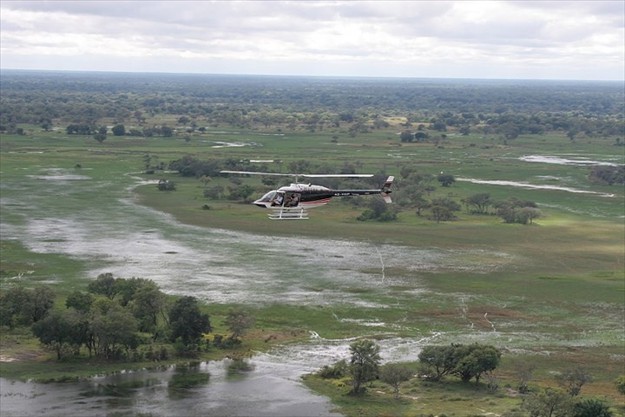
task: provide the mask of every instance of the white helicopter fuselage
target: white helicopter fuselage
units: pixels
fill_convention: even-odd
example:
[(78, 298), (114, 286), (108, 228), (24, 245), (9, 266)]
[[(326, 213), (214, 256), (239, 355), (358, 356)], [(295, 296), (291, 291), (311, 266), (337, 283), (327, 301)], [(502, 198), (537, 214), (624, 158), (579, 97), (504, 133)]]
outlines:
[(258, 206), (266, 208), (291, 207), (313, 208), (325, 205), (331, 201), (332, 197), (342, 197), (362, 195), (372, 195), (381, 194), (387, 203), (391, 203), (390, 194), (390, 188), (394, 178), (390, 175), (382, 189), (373, 189), (333, 190), (324, 186), (300, 183), (294, 183), (269, 192), (259, 199), (252, 203)]

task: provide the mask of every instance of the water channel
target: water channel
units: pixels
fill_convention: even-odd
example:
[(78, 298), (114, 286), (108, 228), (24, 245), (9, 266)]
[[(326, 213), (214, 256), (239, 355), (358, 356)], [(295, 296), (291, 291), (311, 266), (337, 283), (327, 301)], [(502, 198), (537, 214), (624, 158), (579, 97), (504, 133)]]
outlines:
[[(154, 280), (164, 292), (180, 295), (193, 295), (208, 303), (237, 303), (254, 304), (283, 303), (329, 307), (347, 304), (362, 307), (383, 307), (366, 296), (369, 289), (383, 295), (393, 286), (405, 287), (410, 297), (428, 296), (417, 280), (419, 273), (449, 270), (487, 272), (518, 261), (510, 254), (482, 249), (459, 251), (372, 244), (367, 242), (289, 237), (273, 237), (184, 225), (168, 215), (137, 205), (132, 190), (143, 181), (132, 174), (121, 175), (113, 182), (110, 175), (100, 178), (88, 169), (64, 169), (53, 167), (38, 167), (2, 174), (0, 232), (4, 240), (18, 240), (32, 252), (60, 254), (87, 264), (86, 277), (93, 279), (105, 271), (122, 278), (139, 277)], [(331, 403), (308, 391), (301, 382), (302, 375), (347, 357), (350, 340), (329, 340), (324, 338), (323, 329), (307, 329), (311, 334), (310, 343), (278, 348), (268, 353), (258, 353), (250, 361), (253, 370), (232, 377), (228, 371), (229, 361), (203, 363), (189, 369), (170, 368), (132, 372), (94, 378), (76, 383), (40, 384), (0, 379), (2, 417), (40, 415), (78, 416), (91, 415), (147, 415), (158, 416), (181, 415), (249, 415), (300, 416), (333, 415)], [(440, 343), (444, 335), (415, 333), (413, 338), (390, 338), (380, 341), (384, 360), (415, 360), (421, 346), (436, 337)], [(203, 383), (180, 390), (172, 387), (180, 373), (199, 373)], [(392, 267), (413, 272), (413, 277), (390, 277), (384, 272)], [(64, 278), (58, 275), (47, 278), (52, 284)], [(385, 324), (372, 321), (361, 325), (377, 326)]]
[[(108, 271), (119, 277), (140, 277), (154, 280), (165, 292), (182, 295), (193, 295), (207, 302), (282, 303), (329, 305), (340, 303), (367, 306), (372, 304), (357, 293), (343, 290), (353, 286), (383, 290), (391, 283), (384, 273), (384, 268), (400, 265), (416, 270), (439, 268), (466, 268), (466, 263), (457, 263), (454, 256), (445, 252), (388, 246), (376, 246), (366, 243), (317, 239), (277, 238), (183, 225), (169, 216), (138, 205), (133, 201), (132, 190), (141, 180), (130, 175), (121, 176), (119, 183), (97, 179), (86, 170), (78, 172), (54, 168), (43, 168), (32, 171), (26, 169), (17, 181), (2, 180), (2, 214), (1, 231), (3, 239), (18, 240), (33, 252), (61, 254), (87, 263), (89, 279)], [(254, 356), (250, 361), (251, 371), (232, 377), (227, 371), (228, 361), (198, 364), (190, 370), (170, 368), (97, 377), (76, 383), (41, 384), (0, 379), (1, 402), (2, 417), (42, 415), (82, 416), (87, 415), (232, 415), (312, 416), (332, 414), (332, 406), (327, 400), (308, 391), (301, 382), (302, 375), (347, 357), (350, 340), (325, 340), (320, 329), (310, 329), (311, 342), (303, 345), (285, 347)], [(424, 340), (392, 339), (381, 342), (386, 360), (415, 359)], [(181, 390), (170, 388), (180, 372), (194, 372), (208, 375), (204, 383)], [(64, 277), (51, 276), (48, 281), (53, 284)]]

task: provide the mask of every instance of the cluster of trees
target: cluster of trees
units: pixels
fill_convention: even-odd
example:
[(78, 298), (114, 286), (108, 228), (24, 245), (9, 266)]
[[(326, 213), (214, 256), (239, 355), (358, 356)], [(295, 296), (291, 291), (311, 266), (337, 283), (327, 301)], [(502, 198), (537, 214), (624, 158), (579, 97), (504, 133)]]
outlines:
[(0, 293), (0, 326), (5, 326), (11, 329), (20, 326), (29, 326), (45, 317), (54, 305), (54, 293), (48, 286), (40, 286), (30, 289), (19, 287), (14, 287), (6, 291)]
[(493, 209), (496, 215), (500, 217), (506, 223), (532, 224), (533, 220), (540, 217), (542, 215), (535, 202), (527, 200), (523, 200), (513, 197), (507, 199), (502, 201), (496, 201), (492, 199), (489, 193), (476, 193), (462, 200), (468, 211), (475, 214), (491, 214)]
[(395, 206), (390, 206), (381, 199), (375, 198), (370, 200), (369, 204), (369, 208), (365, 209), (357, 218), (358, 221), (369, 221), (371, 220), (383, 222), (392, 221), (396, 220), (397, 218), (398, 211)]
[(455, 183), (455, 177), (450, 174), (441, 173), (436, 176), (420, 173), (410, 166), (405, 166), (400, 169), (400, 179), (397, 183), (397, 192), (394, 196), (394, 202), (403, 209), (414, 209), (418, 217), (423, 215), (426, 210), (428, 214), (428, 218), (437, 222), (455, 220), (457, 212), (461, 211), (463, 204), (468, 213), (484, 215), (497, 215), (506, 223), (531, 224), (535, 219), (540, 217), (541, 213), (535, 202), (520, 199), (513, 197), (500, 201), (492, 199), (490, 193), (477, 193), (457, 201), (450, 197), (429, 197), (436, 189), (433, 185), (436, 178), (441, 187), (448, 187)]
[(623, 93), (618, 83), (585, 83), (494, 81), (377, 80), (292, 77), (264, 77), (148, 74), (65, 73), (2, 71), (3, 94), (0, 98), (0, 131), (15, 132), (20, 124), (35, 124), (48, 131), (54, 124), (77, 123), (93, 126), (105, 124), (134, 124), (124, 134), (150, 136), (151, 128), (144, 128), (147, 117), (173, 116), (182, 131), (191, 132), (210, 126), (230, 126), (240, 128), (280, 129), (316, 131), (341, 128), (354, 135), (388, 127), (387, 116), (397, 116), (406, 118), (406, 129), (420, 125), (407, 141), (420, 140), (451, 130), (463, 133), (495, 134), (511, 139), (521, 134), (539, 134), (551, 131), (565, 132), (572, 140), (581, 135), (601, 137), (623, 137), (625, 131)]
[(175, 182), (170, 180), (164, 179), (160, 179), (157, 184), (157, 187), (159, 191), (174, 191), (176, 190), (176, 186)]
[[(454, 344), (447, 346), (425, 345), (419, 355), (419, 366), (416, 370), (402, 363), (389, 363), (381, 366), (380, 348), (373, 340), (363, 339), (350, 344), (350, 358), (323, 367), (315, 374), (322, 378), (344, 380), (351, 387), (349, 393), (353, 395), (361, 395), (366, 392), (366, 383), (378, 380), (390, 386), (396, 398), (399, 398), (401, 385), (414, 378), (440, 382), (447, 376), (455, 376), (465, 383), (473, 380), (478, 385), (482, 376), (487, 375), (487, 390), (494, 394), (500, 387), (493, 372), (500, 365), (502, 352), (494, 346), (475, 343), (470, 345)], [(581, 368), (568, 369), (558, 375), (556, 381), (560, 388), (531, 389), (528, 385), (534, 367), (520, 365), (517, 369), (519, 378), (519, 393), (523, 395), (521, 408), (523, 412), (512, 411), (504, 415), (509, 417), (526, 416), (528, 412), (531, 417), (553, 417), (558, 416), (581, 417), (612, 417), (613, 413), (605, 402), (595, 399), (580, 399), (579, 395), (583, 386), (592, 380), (590, 374)], [(625, 395), (625, 375), (615, 381), (617, 390)]]
[[(574, 417), (612, 417), (613, 413), (606, 402), (592, 398), (579, 398), (583, 386), (592, 381), (592, 376), (584, 369), (580, 367), (566, 369), (557, 375), (556, 380), (558, 387), (550, 387), (532, 390), (527, 385), (527, 377), (526, 370), (518, 391), (524, 395), (522, 408), (530, 413), (531, 417), (569, 416)], [(625, 394), (618, 382), (625, 377), (621, 376), (615, 383), (617, 390)]]
[(625, 166), (593, 166), (589, 175), (589, 179), (594, 182), (607, 185), (615, 185), (613, 184), (621, 185), (625, 184)]
[[(87, 292), (75, 291), (68, 295), (63, 308), (54, 308), (55, 296), (50, 287), (37, 287), (33, 289), (14, 287), (0, 293), (0, 316), (1, 324), (9, 327), (30, 326), (34, 335), (44, 344), (55, 351), (59, 360), (68, 355), (80, 355), (81, 349), (86, 349), (89, 355), (104, 359), (147, 360), (168, 359), (171, 347), (180, 356), (196, 356), (202, 349), (210, 347), (206, 335), (212, 331), (209, 315), (204, 312), (198, 300), (190, 296), (173, 299), (162, 293), (153, 281), (139, 278), (114, 278), (110, 272), (99, 276), (89, 284)], [(218, 347), (229, 347), (239, 344), (241, 336), (253, 325), (253, 318), (243, 311), (231, 310), (224, 321), (230, 332), (229, 336), (215, 335), (213, 344)]]
[[(115, 136), (126, 136), (151, 137), (155, 136), (170, 137), (174, 136), (174, 129), (167, 126), (159, 126), (145, 127), (140, 130), (135, 128), (127, 130), (126, 129), (125, 125), (119, 123), (111, 127), (111, 133)], [(98, 142), (102, 142), (106, 139), (109, 130), (107, 126), (96, 126), (95, 124), (77, 123), (71, 123), (66, 128), (66, 133), (69, 135), (92, 135)]]
[(616, 145), (620, 144), (620, 139), (625, 132), (623, 124), (616, 118), (597, 119), (564, 113), (536, 113), (528, 114), (521, 112), (517, 113), (491, 114), (464, 112), (460, 113), (450, 112), (444, 112), (418, 123), (416, 130), (408, 129), (401, 132), (400, 141), (406, 143), (414, 142), (437, 141), (441, 138), (446, 138), (443, 132), (454, 131), (466, 136), (470, 134), (491, 135), (496, 135), (508, 140), (514, 139), (521, 135), (539, 135), (551, 132), (563, 132), (572, 141), (582, 136), (591, 137), (616, 137)]
[[(327, 379), (340, 379), (348, 377), (350, 381), (351, 387), (350, 393), (355, 395), (362, 394), (365, 390), (364, 384), (370, 381), (377, 379), (380, 375), (380, 365), (381, 361), (380, 352), (380, 347), (373, 340), (363, 339), (355, 342), (350, 345), (350, 357), (349, 362), (344, 359), (331, 366), (327, 365), (320, 369), (317, 373), (320, 377)], [(408, 380), (412, 375), (412, 373), (403, 379)]]
[[(476, 385), (483, 374), (494, 370), (499, 364), (501, 356), (501, 351), (492, 346), (479, 344), (467, 345), (455, 344), (448, 347), (432, 346), (426, 346), (418, 356), (421, 363), (420, 377), (440, 380), (446, 375), (457, 375), (466, 383), (475, 377)], [(405, 366), (396, 364), (389, 364), (381, 366), (380, 348), (374, 341), (363, 339), (350, 344), (350, 361), (342, 360), (331, 366), (326, 365), (316, 373), (321, 377), (336, 379), (349, 377), (352, 394), (360, 394), (365, 391), (364, 384), (375, 379), (379, 379), (392, 387), (396, 395), (399, 393), (399, 387), (401, 383), (409, 380), (415, 376), (415, 372)]]
[(106, 139), (108, 130), (107, 126), (96, 126), (93, 124), (71, 124), (66, 127), (66, 133), (69, 135), (93, 135), (94, 139), (101, 143)]
[(507, 200), (495, 203), (495, 206), (497, 210), (497, 214), (507, 223), (532, 224), (533, 220), (540, 217), (541, 213), (536, 204), (532, 201), (520, 200), (516, 198), (510, 198)]
[(481, 377), (485, 373), (490, 372), (496, 369), (500, 362), (501, 356), (501, 351), (494, 347), (489, 345), (481, 345), (476, 343), (471, 345), (453, 344), (449, 346), (425, 346), (419, 354), (419, 359), (422, 366), (422, 375), (426, 378), (438, 381), (447, 375), (454, 375), (460, 378), (463, 382), (467, 382), (474, 378), (477, 385)]
[[(384, 222), (396, 220), (400, 209), (413, 209), (419, 217), (427, 213), (427, 218), (437, 222), (456, 220), (456, 213), (462, 209), (462, 204), (471, 214), (497, 215), (506, 223), (530, 224), (542, 215), (536, 203), (512, 197), (502, 201), (493, 200), (489, 193), (478, 193), (457, 201), (449, 197), (431, 196), (436, 190), (435, 181), (442, 187), (449, 187), (457, 181), (452, 174), (442, 173), (435, 175), (422, 173), (410, 166), (402, 166), (400, 170), (400, 179), (394, 183), (393, 205), (389, 205), (377, 198), (362, 199), (357, 197), (349, 200), (356, 206), (364, 206), (364, 210), (356, 219), (360, 221), (379, 221)], [(258, 171), (264, 168), (251, 165), (248, 161), (231, 159), (222, 159), (202, 160), (190, 155), (169, 162), (168, 168), (177, 172), (182, 176), (199, 178), (204, 184), (203, 197), (215, 199), (225, 198), (238, 201), (249, 202), (253, 193), (262, 191), (244, 183), (240, 177), (232, 176), (226, 189), (223, 185), (210, 185), (212, 177), (221, 175), (220, 170)], [(315, 165), (308, 160), (291, 161), (286, 168), (291, 172), (304, 172), (334, 174), (342, 174), (355, 173), (359, 163), (347, 164), (340, 168)], [(386, 172), (379, 172), (370, 179), (362, 179), (360, 185), (367, 188), (379, 187), (387, 177)], [(320, 183), (331, 188), (340, 188), (341, 184), (339, 179), (319, 179)], [(265, 186), (276, 186), (275, 177), (267, 176), (261, 180)], [(169, 190), (164, 182), (159, 182), (159, 190)], [(359, 185), (350, 180), (350, 187), (356, 189)]]
[[(574, 120), (543, 120), (536, 116), (532, 118), (515, 114), (484, 119), (482, 114), (476, 115), (464, 113), (460, 115), (447, 113), (441, 117), (435, 118), (422, 117), (416, 130), (403, 130), (400, 134), (400, 141), (404, 143), (421, 142), (439, 142), (447, 138), (446, 132), (455, 131), (467, 136), (471, 133), (485, 135), (497, 135), (507, 140), (514, 139), (523, 134), (543, 134), (547, 132), (563, 131), (571, 141), (583, 135), (590, 137), (616, 137), (616, 144), (620, 144), (620, 139), (625, 133), (625, 127), (612, 120), (600, 124), (596, 120), (581, 122)], [(267, 128), (274, 125), (279, 131), (285, 128), (290, 130), (303, 129), (313, 132), (327, 128), (337, 129), (342, 126), (347, 128), (347, 133), (351, 136), (389, 127), (388, 123), (378, 114), (361, 114), (357, 116), (346, 117), (329, 113), (318, 114), (314, 113), (302, 118), (285, 116), (273, 119), (266, 115), (276, 112), (266, 112), (264, 117), (253, 116), (249, 119), (242, 118), (238, 112), (236, 122), (224, 114), (219, 120), (212, 121), (211, 125), (228, 124), (241, 128), (253, 129), (260, 127)], [(178, 128), (173, 128), (166, 125), (160, 126), (143, 126), (127, 128), (124, 123), (117, 123), (110, 129), (114, 136), (155, 137), (153, 136), (172, 137), (179, 131), (187, 133), (204, 132), (206, 127), (199, 127), (196, 121), (190, 123), (187, 116), (178, 118)], [(107, 132), (102, 128), (94, 125), (73, 123), (67, 126), (66, 130), (68, 134), (88, 135)], [(41, 126), (46, 130), (51, 127), (51, 121), (47, 120)], [(412, 122), (406, 122), (404, 126), (411, 126)]]

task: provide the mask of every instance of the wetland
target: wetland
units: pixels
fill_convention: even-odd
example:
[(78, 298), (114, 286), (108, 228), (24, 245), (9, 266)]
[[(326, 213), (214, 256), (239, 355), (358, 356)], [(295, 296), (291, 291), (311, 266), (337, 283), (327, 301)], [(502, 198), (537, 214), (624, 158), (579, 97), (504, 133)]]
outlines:
[[(251, 370), (233, 375), (227, 371), (232, 360), (217, 357), (190, 364), (168, 364), (152, 369), (128, 367), (71, 382), (40, 384), (34, 367), (58, 368), (50, 352), (3, 327), (0, 377), (3, 416), (100, 414), (169, 416), (185, 411), (190, 415), (357, 415), (359, 407), (302, 380), (302, 376), (349, 357), (349, 344), (360, 338), (373, 338), (381, 347), (382, 362), (416, 362), (421, 348), (430, 344), (489, 343), (505, 351), (498, 378), (513, 387), (515, 362), (529, 360), (540, 364), (533, 382), (537, 388), (553, 384), (553, 376), (574, 362), (592, 370), (594, 379), (584, 390), (611, 403), (615, 413), (623, 414), (623, 400), (611, 385), (625, 365), (623, 314), (624, 264), (623, 188), (589, 181), (589, 166), (623, 167), (623, 148), (614, 137), (586, 135), (571, 141), (562, 130), (507, 138), (505, 133), (460, 135), (453, 125), (435, 141), (401, 143), (398, 132), (407, 130), (404, 105), (380, 128), (352, 134), (354, 122), (311, 128), (303, 116), (295, 127), (277, 122), (230, 125), (218, 103), (213, 112), (185, 119), (161, 109), (143, 123), (127, 116), (101, 116), (102, 125), (176, 125), (173, 137), (108, 136), (104, 141), (63, 132), (68, 119), (53, 119), (57, 129), (45, 129), (27, 121), (17, 125), (21, 133), (5, 130), (0, 139), (0, 233), (3, 241), (1, 288), (46, 284), (63, 297), (107, 272), (122, 278), (138, 277), (151, 280), (168, 296), (196, 296), (216, 319), (231, 307), (245, 306), (256, 318), (256, 328), (241, 345)], [(396, 175), (397, 220), (390, 222), (362, 222), (355, 219), (368, 205), (368, 199), (338, 200), (312, 211), (308, 221), (270, 221), (263, 210), (238, 200), (208, 197), (203, 192), (210, 186), (234, 187), (231, 179), (212, 175), (210, 182), (162, 169), (147, 174), (146, 155), (165, 164), (189, 154), (203, 160), (260, 160), (263, 169), (286, 171), (288, 163), (315, 159), (329, 169), (355, 164), (360, 172), (379, 172)], [(534, 201), (543, 215), (531, 224), (505, 224), (494, 213), (478, 215), (463, 207), (451, 221), (435, 222), (404, 203), (411, 182), (399, 172), (408, 167), (424, 174), (453, 173), (457, 181), (448, 188), (432, 183), (430, 194), (461, 200), (480, 192), (502, 200), (512, 197)], [(474, 398), (461, 389), (450, 393), (463, 401), (442, 400), (446, 387), (425, 387), (414, 381), (404, 386), (403, 406), (412, 413), (445, 413), (459, 416), (505, 412), (518, 407), (519, 400), (508, 396)], [(397, 406), (379, 382), (367, 399), (377, 403), (369, 415), (378, 415)], [(17, 103), (11, 84), (27, 85), (27, 78), (10, 78), (2, 109)], [(257, 196), (269, 188), (257, 178), (243, 178), (236, 186), (249, 185)], [(175, 389), (177, 377), (200, 374), (199, 383)], [(162, 178), (176, 182), (176, 191), (160, 192), (155, 183)], [(265, 343), (271, 334), (295, 334), (288, 340)], [(119, 97), (122, 106), (135, 105), (133, 96)], [(44, 77), (54, 88), (49, 95), (63, 94), (63, 89)], [(105, 98), (109, 92), (89, 92), (95, 97)], [(436, 90), (419, 85), (434, 97)]]

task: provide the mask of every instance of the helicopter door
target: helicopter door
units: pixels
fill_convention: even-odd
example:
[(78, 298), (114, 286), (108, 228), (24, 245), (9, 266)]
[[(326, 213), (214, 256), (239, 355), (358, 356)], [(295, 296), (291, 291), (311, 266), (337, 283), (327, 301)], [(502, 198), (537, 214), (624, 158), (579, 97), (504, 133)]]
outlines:
[(296, 207), (299, 205), (301, 197), (301, 193), (286, 193), (284, 205), (284, 207)]

